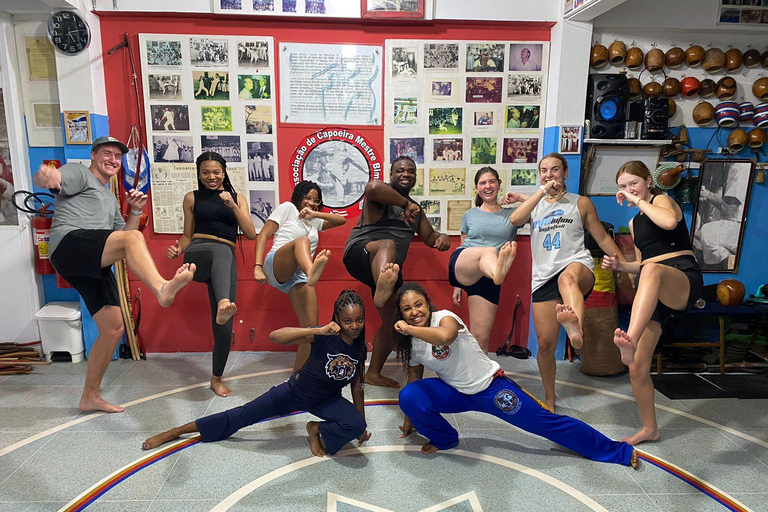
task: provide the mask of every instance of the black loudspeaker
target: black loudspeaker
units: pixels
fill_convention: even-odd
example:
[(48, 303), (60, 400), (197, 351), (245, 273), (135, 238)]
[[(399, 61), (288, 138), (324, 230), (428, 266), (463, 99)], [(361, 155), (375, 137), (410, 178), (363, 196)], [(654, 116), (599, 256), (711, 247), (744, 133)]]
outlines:
[(588, 138), (605, 139), (623, 139), (625, 135), (625, 128), (627, 104), (629, 93), (627, 76), (623, 74), (593, 74), (589, 76), (586, 107), (586, 119), (590, 121)]
[(652, 140), (658, 140), (665, 139), (668, 128), (669, 112), (669, 100), (666, 98), (650, 97), (643, 100), (643, 105), (644, 109), (642, 122), (641, 139)]

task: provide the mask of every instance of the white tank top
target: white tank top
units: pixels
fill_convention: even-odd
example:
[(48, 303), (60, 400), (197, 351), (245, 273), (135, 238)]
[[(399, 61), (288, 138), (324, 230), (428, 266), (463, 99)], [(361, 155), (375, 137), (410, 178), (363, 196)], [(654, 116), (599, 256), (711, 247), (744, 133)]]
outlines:
[(578, 206), (579, 194), (567, 193), (554, 204), (548, 203), (543, 197), (535, 207), (531, 215), (531, 234), (530, 238), (533, 268), (532, 273), (532, 293), (573, 262), (579, 262), (594, 272), (594, 264), (591, 255), (584, 245), (584, 230)]

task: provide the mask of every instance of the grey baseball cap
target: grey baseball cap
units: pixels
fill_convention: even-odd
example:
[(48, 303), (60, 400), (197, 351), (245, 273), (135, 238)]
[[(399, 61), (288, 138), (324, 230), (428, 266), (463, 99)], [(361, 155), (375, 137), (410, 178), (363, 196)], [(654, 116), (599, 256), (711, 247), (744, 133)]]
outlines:
[(98, 138), (93, 142), (91, 150), (93, 152), (97, 151), (98, 147), (105, 144), (112, 144), (117, 145), (121, 149), (122, 153), (126, 153), (130, 150), (126, 145), (117, 139), (113, 137), (109, 136), (103, 136)]

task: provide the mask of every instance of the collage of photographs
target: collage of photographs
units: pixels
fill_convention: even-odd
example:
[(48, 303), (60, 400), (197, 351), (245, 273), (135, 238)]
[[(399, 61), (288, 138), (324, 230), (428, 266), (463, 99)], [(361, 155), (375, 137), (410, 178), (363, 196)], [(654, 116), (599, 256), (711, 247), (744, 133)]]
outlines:
[(142, 73), (146, 110), (152, 168), (154, 226), (157, 233), (180, 233), (183, 229), (182, 199), (185, 193), (197, 186), (194, 161), (199, 154), (206, 151), (214, 151), (222, 155), (228, 163), (228, 173), (236, 190), (246, 195), (257, 230), (263, 225), (278, 200), (277, 166), (275, 150), (276, 133), (274, 127), (274, 51), (272, 38), (140, 34)]
[(402, 154), (411, 157), (417, 165), (417, 185), (411, 195), (421, 201), (432, 223), (448, 234), (458, 234), (462, 215), (471, 205), (474, 173), (483, 166), (491, 166), (498, 170), (506, 185), (501, 191), (512, 190), (524, 193), (533, 190), (536, 184), (535, 165), (539, 158), (546, 96), (546, 76), (549, 46), (547, 42), (413, 41), (388, 40), (386, 54), (385, 149), (389, 163)]

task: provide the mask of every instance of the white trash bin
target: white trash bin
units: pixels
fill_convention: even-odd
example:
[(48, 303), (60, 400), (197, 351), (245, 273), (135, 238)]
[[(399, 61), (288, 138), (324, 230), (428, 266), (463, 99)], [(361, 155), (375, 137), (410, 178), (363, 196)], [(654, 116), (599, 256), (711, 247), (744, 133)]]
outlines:
[(79, 302), (51, 302), (39, 310), (35, 316), (38, 321), (43, 352), (47, 361), (51, 361), (52, 354), (59, 353), (68, 353), (73, 363), (81, 362), (84, 358), (84, 349), (81, 314)]

